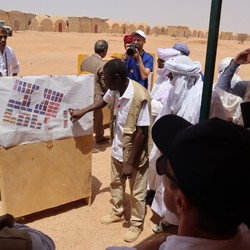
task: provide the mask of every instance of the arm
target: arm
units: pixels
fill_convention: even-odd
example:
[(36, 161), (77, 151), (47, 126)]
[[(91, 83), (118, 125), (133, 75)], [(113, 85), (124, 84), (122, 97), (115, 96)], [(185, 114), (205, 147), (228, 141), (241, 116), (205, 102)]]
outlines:
[(126, 61), (128, 58), (128, 56), (126, 52), (125, 52), (122, 57), (122, 61), (125, 62), (126, 62)]
[(239, 66), (239, 64), (235, 64), (232, 60), (228, 67), (225, 68), (225, 69), (220, 75), (218, 79), (217, 86), (223, 90), (229, 92), (229, 91), (231, 87), (231, 82), (232, 78), (235, 73), (236, 70)]
[(230, 93), (238, 96), (242, 98), (244, 97), (246, 91), (247, 85), (250, 83), (247, 81), (241, 81), (237, 82), (234, 86), (231, 86), (231, 81), (234, 74), (236, 70), (239, 66), (240, 64), (236, 63), (241, 61), (237, 59), (235, 60), (234, 58), (229, 65), (221, 74), (218, 79), (217, 86), (223, 90)]
[(167, 102), (169, 94), (170, 91), (173, 86), (170, 83), (169, 79), (167, 80), (162, 81), (161, 78), (162, 77), (158, 77), (156, 81), (150, 94), (152, 99), (151, 104), (151, 111), (152, 115), (157, 116), (160, 112), (162, 109), (164, 104)]
[(132, 171), (136, 161), (141, 154), (143, 149), (143, 147), (148, 136), (148, 127), (145, 126), (141, 127), (137, 126), (136, 129), (135, 135), (131, 151), (128, 159), (126, 163), (125, 161), (123, 164), (122, 174), (124, 178), (131, 178), (132, 174)]
[(15, 54), (13, 50), (11, 48), (12, 55), (12, 59), (10, 67), (10, 72), (12, 72), (12, 76), (17, 76), (17, 74), (18, 74), (20, 70), (19, 65), (19, 61), (17, 59)]
[(155, 234), (142, 241), (142, 242), (138, 244), (133, 247), (119, 246), (115, 246), (106, 248), (106, 250), (155, 250), (159, 249), (160, 245), (164, 242), (166, 241), (166, 237), (170, 234), (166, 233), (162, 233), (158, 234)]
[(145, 80), (147, 79), (151, 71), (151, 69), (146, 67), (145, 66), (143, 62), (142, 58), (138, 50), (136, 48), (136, 54), (135, 52), (134, 58), (138, 59), (137, 60), (140, 73), (142, 79)]
[(75, 109), (69, 108), (69, 112), (71, 116), (70, 120), (73, 122), (77, 121), (78, 120), (87, 113), (91, 111), (105, 107), (107, 104), (107, 103), (103, 101), (105, 100), (102, 100), (98, 101), (82, 109)]
[(155, 234), (147, 240), (147, 239), (140, 243), (135, 246), (136, 250), (146, 250), (159, 249), (160, 245), (166, 241), (166, 237), (170, 234), (166, 233), (162, 233), (158, 234)]
[(157, 116), (160, 112), (163, 106), (163, 104), (161, 100), (152, 99), (151, 103), (152, 113), (153, 116)]
[(103, 66), (102, 68), (98, 70), (97, 74), (98, 78), (98, 81), (100, 85), (102, 92), (102, 94), (105, 94), (107, 92), (108, 88), (105, 83), (103, 71)]

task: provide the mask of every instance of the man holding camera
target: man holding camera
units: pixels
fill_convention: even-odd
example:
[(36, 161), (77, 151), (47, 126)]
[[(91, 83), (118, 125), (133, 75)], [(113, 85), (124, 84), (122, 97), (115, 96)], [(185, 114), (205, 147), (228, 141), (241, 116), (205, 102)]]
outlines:
[(146, 42), (146, 36), (144, 32), (140, 30), (137, 30), (131, 34), (132, 38), (132, 43), (127, 45), (127, 54), (129, 58), (125, 61), (127, 68), (127, 76), (131, 79), (136, 81), (142, 85), (147, 89), (148, 87), (148, 78), (149, 74), (153, 71), (153, 56), (150, 54), (144, 51), (143, 47)]

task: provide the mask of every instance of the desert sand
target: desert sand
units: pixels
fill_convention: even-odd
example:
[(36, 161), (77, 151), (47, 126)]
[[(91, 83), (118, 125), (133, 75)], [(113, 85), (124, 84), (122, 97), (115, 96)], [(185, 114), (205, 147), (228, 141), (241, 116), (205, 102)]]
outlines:
[[(93, 145), (95, 147), (99, 148), (100, 152), (92, 155), (92, 201), (90, 207), (84, 201), (78, 201), (45, 211), (29, 216), (25, 216), (21, 222), (46, 233), (53, 239), (56, 245), (58, 250), (86, 250), (84, 249), (95, 250), (104, 249), (108, 246), (115, 245), (133, 246), (143, 241), (152, 235), (152, 229), (153, 221), (157, 220), (148, 206), (145, 221), (144, 229), (139, 238), (136, 242), (130, 244), (123, 241), (123, 237), (126, 231), (129, 226), (128, 222), (124, 221), (109, 225), (102, 225), (99, 221), (101, 216), (111, 211), (111, 203), (109, 189), (110, 173), (109, 175), (111, 149), (109, 144), (99, 146)], [(25, 31), (14, 33), (13, 37), (9, 37), (7, 43), (13, 48), (20, 63), (21, 70), (19, 75), (58, 75), (77, 74), (77, 60), (78, 54), (92, 54), (95, 41), (99, 39), (106, 39), (109, 43), (109, 49), (107, 58), (110, 58), (111, 54), (117, 52), (123, 53), (123, 35), (99, 34), (38, 32)], [(178, 40), (187, 43), (191, 51), (191, 59), (200, 61), (203, 66), (204, 73), (205, 67), (207, 44), (207, 40), (197, 38), (181, 39), (164, 36), (148, 36), (147, 42), (145, 48), (148, 52), (155, 53), (157, 48), (172, 47)], [(215, 73), (215, 80), (217, 75), (217, 66), (222, 58), (235, 55), (243, 49), (250, 47), (249, 40), (240, 45), (237, 41), (225, 41), (219, 40), (218, 45)], [(243, 79), (250, 79), (250, 73), (249, 66), (241, 66), (240, 75)], [(109, 129), (105, 129), (105, 133), (109, 136)]]

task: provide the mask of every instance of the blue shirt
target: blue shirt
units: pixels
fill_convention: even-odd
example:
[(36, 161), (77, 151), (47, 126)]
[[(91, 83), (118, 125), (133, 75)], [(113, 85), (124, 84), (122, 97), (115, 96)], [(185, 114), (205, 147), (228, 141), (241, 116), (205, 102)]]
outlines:
[[(142, 85), (147, 89), (148, 87), (148, 78), (144, 80), (142, 79), (137, 61), (137, 59), (129, 57), (126, 61), (127, 71), (127, 76), (131, 79), (136, 81)], [(145, 68), (149, 68), (152, 73), (153, 69), (153, 60), (154, 60), (152, 55), (144, 51), (142, 55), (141, 54), (143, 64)]]

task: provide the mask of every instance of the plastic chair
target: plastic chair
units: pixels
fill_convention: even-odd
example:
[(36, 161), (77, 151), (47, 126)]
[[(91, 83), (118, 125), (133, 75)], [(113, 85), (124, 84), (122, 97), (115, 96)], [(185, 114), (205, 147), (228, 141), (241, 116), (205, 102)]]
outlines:
[(123, 54), (121, 53), (112, 53), (110, 57), (113, 59), (113, 58), (122, 59)]

